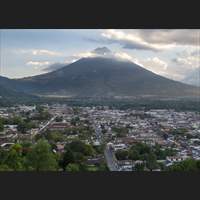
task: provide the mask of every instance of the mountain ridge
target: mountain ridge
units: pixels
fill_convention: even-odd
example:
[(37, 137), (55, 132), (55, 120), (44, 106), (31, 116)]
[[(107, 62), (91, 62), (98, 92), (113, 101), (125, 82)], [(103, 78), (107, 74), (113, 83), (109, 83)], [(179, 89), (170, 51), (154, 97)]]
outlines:
[[(75, 62), (52, 72), (47, 73), (35, 76), (11, 80), (10, 86), (16, 90), (22, 92), (40, 95), (52, 95), (76, 97), (98, 97), (129, 96), (148, 95), (163, 96), (185, 96), (196, 95), (198, 88), (169, 79), (156, 74), (132, 62), (113, 58), (105, 58), (100, 56), (98, 57), (92, 57), (82, 58)], [(3, 83), (9, 82), (6, 78)]]

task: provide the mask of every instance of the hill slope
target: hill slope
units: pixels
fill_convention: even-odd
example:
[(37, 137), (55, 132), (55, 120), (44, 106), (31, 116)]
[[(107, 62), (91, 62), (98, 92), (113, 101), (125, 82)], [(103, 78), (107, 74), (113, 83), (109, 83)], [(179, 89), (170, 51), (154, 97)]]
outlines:
[(5, 103), (3, 104), (14, 103), (21, 103), (38, 99), (39, 98), (30, 94), (27, 94), (23, 92), (12, 89), (12, 87), (14, 88), (15, 81), (7, 78), (3, 77), (0, 76), (0, 104)]
[[(109, 58), (97, 57), (91, 58), (83, 58), (58, 70), (46, 74), (11, 81), (7, 86), (14, 88), (19, 91), (43, 95), (55, 95), (75, 97), (105, 97), (146, 95), (165, 96), (191, 96), (196, 95), (199, 88), (191, 86), (175, 81), (163, 77), (153, 73), (131, 62)], [(7, 83), (7, 80), (3, 81)]]

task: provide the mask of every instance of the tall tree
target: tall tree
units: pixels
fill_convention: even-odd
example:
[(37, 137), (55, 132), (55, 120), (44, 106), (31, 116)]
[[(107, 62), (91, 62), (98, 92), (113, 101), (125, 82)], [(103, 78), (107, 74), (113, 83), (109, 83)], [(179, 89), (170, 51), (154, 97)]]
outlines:
[(16, 144), (12, 146), (7, 155), (7, 157), (5, 161), (5, 164), (11, 169), (16, 170), (14, 171), (20, 170), (24, 170), (24, 165), (23, 161), (22, 152), (21, 153), (22, 148), (21, 145), (17, 144)]
[(0, 119), (0, 132), (4, 131), (4, 125), (2, 121)]
[(65, 151), (60, 162), (60, 164), (64, 171), (65, 171), (66, 167), (69, 163), (73, 163), (74, 161), (74, 155), (70, 148), (65, 148)]
[(51, 152), (51, 147), (49, 143), (45, 140), (40, 139), (34, 146), (33, 146), (30, 152), (28, 152), (27, 157), (27, 163), (28, 167), (37, 171), (46, 171), (57, 170), (58, 167), (56, 158), (52, 151)]
[(66, 168), (66, 171), (71, 172), (77, 172), (81, 169), (79, 169), (79, 165), (75, 163), (69, 163)]
[(147, 155), (147, 161), (146, 159), (147, 163), (146, 161), (147, 168), (151, 170), (152, 172), (152, 170), (157, 168), (158, 166), (156, 158), (156, 156), (152, 151), (151, 153)]

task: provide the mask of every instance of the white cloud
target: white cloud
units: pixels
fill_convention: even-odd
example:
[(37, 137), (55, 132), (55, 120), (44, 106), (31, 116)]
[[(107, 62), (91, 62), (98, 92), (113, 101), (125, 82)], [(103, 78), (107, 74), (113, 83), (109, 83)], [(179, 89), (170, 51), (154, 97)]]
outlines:
[(33, 68), (35, 69), (39, 69), (41, 67), (49, 65), (51, 63), (48, 61), (40, 61), (42, 62), (38, 61), (29, 61), (25, 64), (27, 65), (35, 67)]
[(51, 72), (59, 69), (68, 65), (69, 64), (71, 63), (65, 63), (67, 62), (63, 63), (55, 63), (51, 64), (46, 67), (42, 69), (42, 71), (47, 72)]
[(177, 29), (169, 30), (162, 30), (139, 29), (141, 30), (136, 29), (128, 30), (130, 29), (121, 30), (110, 29), (106, 30), (103, 30), (101, 36), (105, 39), (102, 41), (110, 43), (116, 43), (120, 44), (124, 48), (132, 49), (157, 51), (170, 49), (174, 47), (187, 45), (190, 46), (198, 46), (199, 44), (198, 39), (200, 36), (200, 29), (194, 30), (175, 30)]
[(137, 32), (132, 32), (130, 33), (125, 31), (119, 30), (110, 29), (110, 30), (103, 31), (103, 32), (101, 35), (108, 40), (109, 40), (114, 43), (118, 43), (122, 45), (124, 48), (133, 49), (149, 50), (156, 51), (167, 49), (174, 47), (174, 44), (165, 44), (155, 43), (151, 43), (145, 40), (145, 38), (141, 37), (141, 35)]
[(180, 53), (176, 55), (178, 56), (171, 61), (173, 61), (177, 64), (187, 69), (187, 68), (190, 69), (195, 69), (199, 67), (200, 63), (200, 57), (199, 53), (200, 53), (198, 50), (194, 49), (188, 49), (183, 51)]
[(147, 29), (145, 30), (141, 29), (139, 30), (138, 30), (140, 37), (141, 37), (146, 41), (150, 43), (165, 44), (172, 44), (185, 46), (186, 45), (193, 46), (197, 46), (199, 45), (198, 42), (200, 35), (200, 29), (152, 29)]
[(124, 52), (115, 52), (114, 54), (113, 52), (113, 57), (116, 59), (127, 61), (129, 61), (139, 65), (142, 66), (139, 60), (134, 56), (132, 56)]
[(164, 61), (157, 57), (153, 57), (153, 58), (142, 59), (138, 60), (138, 64), (143, 67), (157, 74), (164, 75), (164, 77), (167, 73), (168, 75), (167, 71), (168, 65), (166, 61)]
[(32, 50), (32, 54), (35, 55), (41, 55), (56, 56), (61, 56), (62, 54), (60, 52), (47, 50), (43, 49), (34, 49), (36, 50)]
[(163, 69), (166, 70), (168, 65), (165, 61), (162, 60), (157, 57), (155, 57), (151, 59), (148, 59), (148, 61), (152, 62)]
[(30, 54), (34, 56), (63, 56), (63, 53), (56, 51), (52, 51), (45, 49), (18, 49), (20, 50), (15, 50), (15, 53), (19, 54), (17, 53), (26, 54)]
[(117, 59), (121, 60), (134, 62), (137, 63), (138, 61), (135, 57), (131, 56), (130, 55), (126, 53), (121, 51), (117, 52), (112, 52), (108, 49), (106, 48), (104, 52), (103, 51), (99, 51), (99, 49), (102, 49), (106, 47), (101, 47), (103, 48), (98, 48), (92, 51), (86, 52), (81, 52), (77, 54), (75, 54), (71, 56), (66, 59), (66, 62), (74, 62), (81, 58), (94, 57), (99, 57), (110, 58)]
[(80, 52), (82, 53), (74, 54), (71, 56), (75, 59), (76, 59), (88, 57), (94, 57), (98, 55), (96, 53), (88, 52)]

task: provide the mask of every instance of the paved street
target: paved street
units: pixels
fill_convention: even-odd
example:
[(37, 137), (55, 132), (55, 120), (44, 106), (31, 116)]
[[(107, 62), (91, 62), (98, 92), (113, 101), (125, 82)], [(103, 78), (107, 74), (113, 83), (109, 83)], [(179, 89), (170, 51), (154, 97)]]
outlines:
[(39, 129), (38, 134), (39, 134), (43, 131), (56, 119), (57, 115), (56, 115), (50, 119), (43, 127)]
[(110, 171), (119, 171), (119, 167), (116, 161), (116, 159), (114, 153), (108, 144), (107, 143), (104, 153), (107, 164), (108, 167)]

